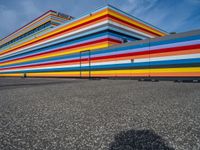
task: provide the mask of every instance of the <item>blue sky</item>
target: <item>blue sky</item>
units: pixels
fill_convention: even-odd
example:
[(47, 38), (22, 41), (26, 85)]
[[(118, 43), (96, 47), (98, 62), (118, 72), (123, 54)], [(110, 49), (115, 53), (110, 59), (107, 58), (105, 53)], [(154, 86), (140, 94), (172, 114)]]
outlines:
[[(110, 4), (128, 13), (164, 30), (168, 32), (182, 32), (191, 30), (196, 29), (200, 29), (200, 0), (108, 0)], [(106, 5), (105, 0), (0, 0), (0, 16), (1, 20), (0, 27), (0, 38), (5, 36), (14, 31), (25, 24), (31, 21), (35, 18), (39, 16), (43, 13), (49, 10), (54, 10), (68, 14), (72, 16), (77, 17), (94, 10), (98, 8)]]

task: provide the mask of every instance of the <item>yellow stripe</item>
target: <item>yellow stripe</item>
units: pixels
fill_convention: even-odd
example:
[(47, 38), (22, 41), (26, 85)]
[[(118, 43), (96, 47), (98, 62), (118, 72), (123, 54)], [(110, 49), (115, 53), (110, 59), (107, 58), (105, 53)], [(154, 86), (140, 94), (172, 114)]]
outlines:
[(103, 10), (102, 13), (98, 12), (97, 14), (93, 14), (92, 16), (88, 16), (80, 20), (78, 20), (76, 21), (59, 28), (60, 29), (57, 29), (48, 33), (45, 33), (47, 34), (41, 36), (36, 39), (31, 40), (20, 45), (4, 51), (2, 52), (0, 52), (1, 55), (4, 52), (11, 51), (13, 49), (18, 48), (27, 44), (29, 44), (36, 41), (47, 37), (60, 32), (70, 28), (81, 24), (88, 21), (98, 18), (103, 15), (107, 14), (107, 9), (105, 10)]
[(24, 75), (20, 73), (15, 73), (17, 74), (0, 74), (0, 77), (20, 77)]
[(5, 63), (1, 63), (0, 66), (3, 66), (17, 63), (26, 62), (30, 61), (43, 59), (53, 57), (65, 55), (75, 53), (82, 51), (89, 50), (87, 49), (91, 50), (103, 48), (108, 47), (108, 42), (103, 42), (99, 44), (97, 44), (94, 46), (87, 47), (81, 48), (77, 48), (72, 51), (66, 51), (54, 54), (47, 54), (43, 56), (34, 57), (32, 58), (28, 58), (20, 60), (13, 61)]
[(164, 73), (175, 72), (173, 73), (180, 72), (200, 72), (200, 67), (190, 67), (186, 68), (170, 68), (156, 69), (150, 69), (150, 72), (153, 73), (158, 73), (163, 72)]
[[(60, 28), (53, 31), (45, 34), (46, 35), (42, 35), (37, 38), (33, 39), (29, 41), (27, 41), (19, 45), (15, 45), (15, 47), (13, 47), (4, 51), (0, 52), (0, 55), (5, 52), (11, 51), (13, 49), (18, 48), (27, 44), (29, 44), (36, 41), (50, 36), (63, 31), (72, 27), (74, 27), (83, 23), (100, 17), (109, 13), (109, 14), (118, 18), (122, 20), (127, 21), (133, 24), (135, 24), (141, 27), (151, 31), (155, 33), (157, 33), (161, 35), (165, 35), (164, 34), (158, 31), (152, 29), (147, 26), (136, 21), (131, 19), (128, 19), (124, 16), (114, 11), (109, 9), (106, 9), (99, 12), (95, 13), (90, 16), (89, 15), (81, 19), (66, 25), (61, 27)], [(0, 64), (0, 66), (3, 66), (11, 64), (25, 62), (29, 61), (36, 60), (53, 57), (60, 56), (77, 52), (90, 49), (90, 50), (107, 47), (111, 44), (103, 44), (95, 46), (86, 48), (84, 48), (76, 49), (70, 52), (63, 52), (55, 54), (51, 54), (51, 55), (48, 54), (44, 56), (42, 56), (31, 58), (20, 60)]]
[(44, 30), (40, 31), (35, 34), (34, 34), (29, 37), (24, 38), (20, 40), (15, 43), (13, 43), (9, 45), (8, 46), (8, 47), (17, 46), (17, 45), (22, 43), (29, 39), (30, 40), (29, 38), (33, 37), (37, 38), (37, 35), (42, 33), (43, 32), (47, 31), (48, 30), (52, 28), (47, 28)]
[(106, 74), (110, 73), (110, 74), (125, 73), (123, 74), (132, 73), (150, 73), (148, 72), (153, 73), (159, 73), (163, 72), (161, 73), (175, 72), (173, 73), (178, 72), (200, 72), (200, 67), (191, 67), (187, 68), (171, 68), (155, 69), (141, 69), (125, 70), (115, 70), (99, 71), (92, 71), (93, 74)]
[[(30, 31), (47, 22), (51, 20), (52, 16), (56, 16), (54, 17), (67, 20), (70, 20), (65, 18), (64, 18), (55, 14), (54, 12), (51, 12), (47, 14), (46, 15), (41, 17), (42, 18), (39, 18), (30, 24), (27, 25), (29, 26), (26, 26), (15, 33), (14, 33), (5, 39), (6, 41), (6, 39), (9, 40), (7, 38), (11, 39), (9, 41), (20, 36), (25, 33)], [(33, 28), (30, 27), (33, 26), (44, 19), (48, 18), (49, 17), (50, 17), (47, 21), (41, 24), (40, 24), (37, 26)], [(25, 30), (28, 29), (28, 30), (25, 32), (17, 36), (16, 35), (20, 33), (17, 32), (20, 32), (22, 29)], [(16, 36), (17, 37), (12, 38), (12, 36)], [(30, 28), (29, 30), (28, 28), (29, 28)]]
[(34, 76), (45, 75), (49, 76), (47, 75), (54, 75), (52, 74), (61, 75), (69, 75), (73, 74), (76, 75), (80, 75), (80, 72), (51, 72), (49, 73), (27, 73), (27, 76)]
[[(11, 51), (12, 50), (16, 48), (18, 48), (27, 44), (29, 44), (33, 42), (37, 41), (41, 39), (46, 38), (57, 33), (64, 31), (68, 29), (79, 25), (88, 21), (90, 21), (100, 17), (109, 13), (110, 14), (125, 21), (127, 21), (127, 18), (124, 16), (116, 12), (110, 10), (110, 9), (107, 9), (103, 10), (99, 12), (95, 13), (90, 16), (89, 15), (84, 18), (81, 19), (66, 25), (59, 28), (55, 30), (45, 34), (46, 35), (39, 36), (39, 37), (23, 43), (23, 44), (13, 47), (4, 51), (0, 52), (0, 55), (5, 52)], [(159, 34), (164, 35), (164, 34), (158, 31), (152, 29), (145, 25), (143, 25), (140, 23), (134, 20), (130, 19), (128, 19), (129, 22), (133, 24), (135, 24), (146, 29)]]
[[(7, 43), (7, 42), (19, 37), (20, 36), (38, 27), (50, 21), (51, 20), (50, 17), (47, 21), (41, 24), (39, 24), (33, 28), (27, 29), (30, 27), (32, 26), (30, 26), (22, 30), (28, 29), (27, 30), (26, 32), (22, 32), (19, 34), (18, 32), (19, 35), (17, 35), (17, 36), (12, 38), (12, 37), (8, 37), (12, 39), (8, 39), (8, 41), (3, 44)], [(12, 34), (13, 37), (15, 34), (17, 34), (16, 32), (13, 36)], [(38, 23), (37, 21), (35, 24)]]
[(129, 74), (134, 72), (135, 73), (145, 73), (149, 72), (149, 69), (141, 69), (139, 70), (112, 70), (98, 71), (91, 71), (91, 73), (95, 75), (96, 74)]
[(43, 37), (47, 37), (57, 33), (61, 32), (65, 30), (79, 25), (88, 21), (90, 21), (100, 17), (106, 14), (107, 14), (107, 9), (106, 9), (102, 11), (101, 11), (91, 15), (90, 17), (89, 15), (86, 17), (81, 19), (66, 25), (56, 30), (51, 32), (45, 36)]
[(143, 28), (158, 34), (162, 36), (167, 35), (159, 31), (149, 27), (146, 25), (142, 23), (138, 22), (137, 21), (130, 18), (129, 19), (125, 18), (126, 17), (117, 12), (109, 9), (108, 13), (111, 15), (124, 21), (128, 21), (128, 22), (136, 25)]
[[(32, 30), (33, 30), (38, 27), (50, 21), (51, 20), (48, 20), (42, 24), (39, 25), (21, 34), (9, 40), (10, 41), (17, 38), (22, 35)], [(16, 43), (11, 43), (13, 44), (8, 45), (11, 49), (12, 47), (13, 46), (17, 46), (18, 44), (17, 43), (20, 42), (22, 42), (20, 41), (19, 41)], [(25, 39), (30, 38), (30, 37), (25, 37), (27, 38), (23, 38), (22, 40), (26, 40)], [(6, 51), (7, 51), (6, 49), (5, 51), (1, 51), (0, 54)], [(34, 35), (30, 36), (33, 37), (31, 36), (36, 36), (38, 34), (40, 34), (38, 33), (35, 35)], [(5, 42), (4, 44), (8, 42), (9, 41)], [(19, 43), (19, 45), (20, 44), (22, 43)], [(49, 27), (48, 29), (50, 29)], [(2, 43), (2, 45), (3, 45), (3, 44)]]
[[(200, 67), (191, 67), (187, 68), (173, 68), (157, 69), (143, 69), (127, 70), (113, 70), (95, 71), (91, 71), (92, 76), (93, 75), (100, 74), (104, 75), (103, 74), (124, 74), (137, 73), (135, 74), (140, 73), (149, 73), (149, 71), (152, 73), (181, 73), (179, 72), (185, 73), (190, 72), (188, 73), (193, 73), (197, 72), (196, 73), (200, 72)], [(72, 74), (76, 75), (80, 74), (80, 71), (74, 71), (70, 72), (45, 72), (31, 73), (27, 73), (27, 75), (31, 76), (43, 74), (44, 76), (44, 74), (48, 76), (49, 75), (55, 74), (60, 75), (65, 75), (65, 74), (67, 75)], [(0, 76), (13, 75), (24, 75), (22, 74), (0, 74)], [(86, 75), (90, 72), (88, 71), (83, 71), (82, 74), (84, 75)]]

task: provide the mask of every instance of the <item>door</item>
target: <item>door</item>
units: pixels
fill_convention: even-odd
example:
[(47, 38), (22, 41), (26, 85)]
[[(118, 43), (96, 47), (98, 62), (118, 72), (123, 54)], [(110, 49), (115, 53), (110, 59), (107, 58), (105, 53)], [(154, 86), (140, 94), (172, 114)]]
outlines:
[(88, 51), (84, 51), (80, 52), (80, 77), (83, 78), (90, 78), (91, 76), (91, 72), (90, 69), (91, 71), (90, 67), (91, 65), (90, 58), (90, 50), (86, 50)]

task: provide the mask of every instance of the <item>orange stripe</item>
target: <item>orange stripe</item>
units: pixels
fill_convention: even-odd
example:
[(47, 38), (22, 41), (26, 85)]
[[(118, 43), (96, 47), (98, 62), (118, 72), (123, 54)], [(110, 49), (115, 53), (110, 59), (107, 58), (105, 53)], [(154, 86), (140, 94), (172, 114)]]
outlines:
[(80, 77), (80, 75), (74, 74), (47, 74), (49, 75), (45, 74), (34, 74), (36, 75), (33, 74), (29, 75), (31, 74), (27, 73), (27, 77)]
[[(159, 54), (151, 54), (151, 58), (153, 57), (157, 57), (172, 56), (183, 55), (187, 54), (191, 54), (200, 53), (200, 49), (195, 49), (193, 50), (187, 50), (175, 52), (157, 53)], [(92, 62), (100, 62), (111, 61), (120, 60), (135, 59), (149, 58), (149, 56), (147, 53), (146, 55), (142, 55), (136, 56), (132, 55), (134, 56), (119, 57), (105, 59), (95, 60), (90, 61)]]
[(143, 33), (146, 33), (147, 35), (151, 35), (155, 37), (157, 37), (159, 36), (150, 32), (148, 32), (144, 30), (137, 28), (125, 23), (115, 19), (111, 18), (108, 18), (114, 22), (116, 22), (125, 26), (127, 26), (132, 29), (139, 31)]
[[(156, 29), (151, 27), (152, 26), (147, 26), (147, 25), (141, 22), (137, 21), (136, 20), (121, 14), (117, 12), (110, 9), (107, 11), (117, 14), (119, 16), (124, 17), (122, 18), (126, 18), (126, 20), (130, 20), (137, 23), (137, 24), (141, 24), (139, 25), (143, 26), (148, 30), (155, 33), (156, 34), (160, 34), (161, 36), (166, 35), (160, 31)], [(151, 31), (152, 29), (154, 31)], [(151, 30), (149, 30), (150, 28)]]
[(200, 53), (200, 49), (195, 49), (193, 50), (188, 50), (180, 51), (170, 52), (162, 53), (154, 54), (150, 54), (151, 59), (153, 57), (155, 57), (168, 56), (172, 55), (172, 56), (176, 55), (174, 56), (179, 55), (191, 54)]
[[(43, 58), (37, 59), (37, 57), (43, 57), (51, 55), (53, 56), (47, 58), (55, 57), (52, 55), (55, 55), (59, 53), (60, 52), (52, 52), (50, 53), (49, 53), (38, 56), (28, 58), (24, 58), (17, 60), (13, 60), (12, 62), (12, 60), (8, 62), (2, 63), (0, 64), (3, 65), (8, 63), (10, 64), (14, 63), (13, 64), (17, 61), (24, 60), (22, 61), (28, 62), (30, 58), (31, 59), (36, 58), (35, 60), (40, 60)], [(93, 44), (88, 45), (79, 47), (77, 48), (78, 47), (70, 49), (66, 49), (65, 51), (70, 52), (74, 52), (72, 51), (77, 50), (81, 48), (86, 48), (92, 50), (92, 48), (90, 47), (94, 46), (106, 44), (109, 42), (107, 41), (103, 42), (100, 42)], [(64, 50), (60, 51), (63, 52), (64, 52)], [(56, 55), (59, 56), (61, 55)]]
[[(150, 56), (148, 55), (142, 55), (140, 56), (129, 56), (125, 57), (113, 58), (107, 59), (95, 60), (91, 60), (91, 63), (101, 62), (112, 61), (122, 60), (135, 59), (147, 58)], [(179, 53), (175, 52), (169, 52), (165, 54), (166, 53), (156, 54), (152, 54), (154, 55), (150, 57), (157, 57), (175, 55), (191, 54), (198, 53), (199, 51), (199, 49), (196, 50), (192, 50), (188, 51), (188, 50), (177, 52)], [(71, 62), (69, 63), (61, 63), (54, 65), (50, 64), (52, 65), (47, 65), (49, 64), (40, 66), (38, 67), (55, 67), (59, 66), (72, 65), (80, 64), (80, 62)], [(37, 68), (38, 66), (34, 67), (30, 67), (32, 68)], [(25, 69), (26, 68), (30, 68), (28, 67), (23, 68)], [(82, 63), (84, 63), (83, 61)]]
[[(11, 40), (20, 36), (25, 33), (30, 31), (47, 22), (50, 21), (52, 16), (56, 16), (55, 17), (67, 20), (70, 20), (63, 17), (57, 15), (53, 13), (52, 15), (52, 12), (49, 12), (51, 13), (44, 15), (46, 16), (43, 16), (37, 20), (36, 20), (24, 28), (23, 28), (18, 31), (12, 35), (11, 35), (4, 40)], [(50, 17), (47, 21), (40, 24), (33, 28), (31, 28), (30, 27), (36, 24), (40, 21), (48, 17), (49, 17), (50, 15)], [(21, 32), (21, 31), (22, 29), (25, 30), (28, 28), (30, 28), (29, 30), (25, 31), (27, 32)], [(19, 34), (20, 33), (20, 32), (22, 33), (20, 35), (16, 35)], [(2, 44), (4, 44), (7, 42), (5, 41), (6, 42)], [(13, 35), (13, 39), (12, 37)]]
[[(148, 55), (142, 55), (140, 56), (129, 56), (125, 57), (113, 58), (107, 59), (95, 60), (91, 60), (91, 63), (101, 62), (112, 61), (122, 60), (135, 59), (147, 58), (150, 56)], [(197, 50), (192, 50), (188, 51), (186, 50), (178, 53), (176, 52), (168, 52), (167, 54), (163, 53), (162, 55), (156, 54), (152, 57), (170, 56), (171, 55), (175, 56), (174, 55), (192, 54), (193, 52), (193, 54), (199, 52), (198, 48)], [(50, 64), (52, 65), (47, 65), (49, 64), (40, 66), (38, 67), (55, 67), (59, 66), (72, 65), (80, 64), (80, 62), (71, 62), (69, 63), (61, 63), (54, 65)], [(31, 67), (32, 68), (37, 68), (37, 66), (35, 67)], [(29, 67), (25, 67), (25, 68), (29, 68)], [(83, 61), (82, 63), (84, 63)]]
[[(104, 18), (96, 21), (95, 21), (86, 25), (80, 26), (82, 27), (78, 27), (72, 30), (63, 32), (59, 34), (49, 38), (41, 40), (42, 41), (35, 42), (27, 46), (33, 46), (31, 45), (37, 44), (50, 39), (59, 37), (60, 36), (64, 35), (77, 30), (80, 29), (85, 28), (83, 27), (87, 27), (91, 25), (96, 24), (103, 21), (107, 20), (107, 17)], [(5, 53), (8, 54), (11, 52), (14, 52), (18, 50), (18, 49), (14, 50), (10, 50), (9, 53)], [(0, 53), (1, 55), (1, 51)], [(2, 56), (4, 56), (3, 54)]]
[[(63, 31), (75, 26), (77, 26), (81, 24), (83, 20), (89, 19), (92, 16), (87, 16), (83, 18), (73, 22), (64, 26), (60, 27), (60, 28), (50, 32), (44, 35), (40, 36), (39, 37), (29, 41), (22, 43), (24, 44), (19, 45), (7, 50), (3, 51), (3, 54), (5, 52), (9, 51), (7, 52), (9, 52), (16, 49), (21, 48), (23, 48), (27, 46), (30, 46), (36, 43), (40, 43), (41, 39), (43, 41), (44, 39), (49, 37), (49, 36), (57, 34), (63, 32)], [(92, 14), (93, 17), (94, 15), (94, 17), (99, 14), (104, 12), (108, 10), (106, 9), (104, 10), (103, 10), (99, 12)], [(90, 20), (96, 19), (94, 18)], [(2, 53), (2, 52), (0, 52), (1, 55)], [(73, 25), (74, 24), (76, 25)], [(68, 27), (69, 26), (71, 27)]]
[(135, 73), (125, 74), (92, 74), (92, 71), (91, 73), (91, 77), (147, 77), (150, 75), (146, 73), (141, 73), (133, 74)]
[[(39, 22), (39, 21), (41, 21), (42, 19), (46, 18), (52, 15), (51, 13), (50, 14), (46, 14), (45, 16), (42, 16), (41, 18), (38, 19), (38, 20), (36, 20), (27, 26), (26, 27), (19, 30), (20, 30), (13, 34), (13, 35), (11, 35), (9, 37), (7, 37), (5, 40), (7, 39), (8, 40), (7, 38), (11, 38), (11, 39), (9, 39), (9, 41), (20, 36), (20, 35), (24, 34), (25, 32), (23, 32), (20, 35), (16, 36), (16, 34), (19, 34), (21, 30), (26, 30), (26, 29)], [(49, 21), (51, 19), (50, 17), (46, 22)], [(14, 36), (15, 35), (15, 37), (11, 38), (11, 36)], [(35, 28), (30, 29), (29, 31)], [(35, 22), (35, 21), (37, 21)], [(43, 23), (42, 23), (43, 24)], [(36, 28), (36, 27), (35, 27)], [(28, 31), (27, 31), (28, 32)], [(8, 41), (7, 42), (8, 42)], [(3, 44), (4, 44), (4, 43)]]

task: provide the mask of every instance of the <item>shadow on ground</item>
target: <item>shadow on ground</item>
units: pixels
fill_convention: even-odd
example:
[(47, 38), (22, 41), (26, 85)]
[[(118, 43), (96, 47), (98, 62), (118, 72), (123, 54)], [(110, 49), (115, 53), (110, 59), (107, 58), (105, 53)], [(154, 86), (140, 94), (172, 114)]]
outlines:
[(71, 80), (63, 81), (64, 80), (58, 81), (60, 80), (56, 81), (44, 81), (46, 80), (42, 81), (42, 80), (38, 82), (26, 80), (27, 79), (19, 79), (19, 81), (15, 83), (8, 83), (0, 84), (0, 90), (11, 89), (13, 89), (27, 87), (39, 86), (48, 85), (58, 84), (75, 83), (79, 83), (84, 81), (82, 80), (73, 80), (69, 81)]
[(131, 130), (127, 131), (123, 131), (116, 135), (114, 140), (110, 145), (110, 149), (108, 150), (173, 150), (175, 149), (169, 146), (168, 146), (167, 142), (160, 136), (156, 134), (153, 130)]

